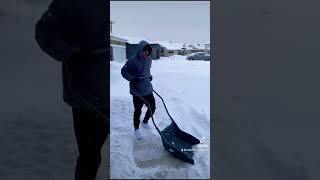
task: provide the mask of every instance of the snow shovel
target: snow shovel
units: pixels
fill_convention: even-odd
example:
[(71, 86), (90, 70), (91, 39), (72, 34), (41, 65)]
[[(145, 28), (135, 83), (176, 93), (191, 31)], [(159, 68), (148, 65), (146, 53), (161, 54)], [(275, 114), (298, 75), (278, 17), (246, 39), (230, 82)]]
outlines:
[[(169, 125), (161, 131), (159, 129), (155, 123), (154, 120), (153, 115), (150, 104), (146, 101), (143, 97), (139, 96), (146, 104), (149, 110), (150, 110), (152, 121), (156, 129), (161, 137), (164, 148), (175, 157), (179, 159), (189, 163), (194, 164), (193, 155), (192, 145), (200, 144), (200, 140), (189, 134), (181, 130), (175, 122), (169, 113), (163, 99), (157, 92), (153, 90), (153, 91), (162, 101), (167, 113), (171, 120), (171, 124)], [(133, 92), (136, 94), (138, 93)]]

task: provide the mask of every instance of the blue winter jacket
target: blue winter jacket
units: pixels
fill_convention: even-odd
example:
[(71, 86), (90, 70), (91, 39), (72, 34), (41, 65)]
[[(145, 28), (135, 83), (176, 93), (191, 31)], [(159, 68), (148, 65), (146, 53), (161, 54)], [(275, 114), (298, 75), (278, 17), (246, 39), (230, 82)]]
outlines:
[[(150, 49), (149, 54), (149, 55), (146, 60), (143, 57), (143, 51), (144, 47), (148, 45), (148, 46), (152, 47), (146, 41), (142, 40), (138, 45), (137, 50), (137, 54), (134, 56), (128, 59), (128, 60), (122, 68), (121, 71), (122, 76), (127, 80), (130, 81), (130, 94), (134, 96), (144, 96), (152, 93), (153, 92), (153, 88), (151, 83), (151, 79), (149, 78), (151, 75), (150, 70), (152, 62), (152, 60), (150, 56), (152, 49)], [(136, 79), (139, 78), (140, 76), (140, 79)]]

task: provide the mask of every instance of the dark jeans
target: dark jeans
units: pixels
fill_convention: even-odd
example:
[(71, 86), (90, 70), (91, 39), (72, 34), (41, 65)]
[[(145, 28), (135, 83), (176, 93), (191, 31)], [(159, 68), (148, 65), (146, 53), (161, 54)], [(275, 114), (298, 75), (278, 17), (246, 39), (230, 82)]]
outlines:
[[(101, 156), (100, 152), (103, 145), (106, 139), (109, 134), (109, 128), (110, 124), (108, 119), (96, 116), (96, 113), (90, 111), (90, 110), (86, 109), (72, 108), (73, 116), (74, 130), (77, 143), (78, 147), (79, 155), (77, 159), (75, 174), (75, 180), (94, 180), (101, 162)], [(100, 111), (107, 116), (107, 109), (101, 110)]]
[[(135, 129), (139, 129), (140, 120), (141, 110), (144, 104), (147, 106), (143, 100), (138, 96), (133, 96), (134, 112), (134, 127)], [(151, 92), (151, 94), (144, 96), (142, 96), (150, 105), (151, 106), (152, 114), (154, 113), (156, 108), (155, 104), (155, 100), (153, 95)], [(149, 108), (148, 109), (145, 115), (143, 122), (147, 123), (151, 116)]]

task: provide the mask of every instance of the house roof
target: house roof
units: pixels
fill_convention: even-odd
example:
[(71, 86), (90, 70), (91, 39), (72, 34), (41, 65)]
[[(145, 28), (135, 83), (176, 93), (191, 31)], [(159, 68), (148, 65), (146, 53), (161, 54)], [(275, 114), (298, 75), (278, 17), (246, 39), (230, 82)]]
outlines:
[(129, 36), (125, 37), (128, 39), (128, 43), (131, 44), (139, 44), (140, 41), (144, 40), (148, 42), (149, 43), (151, 43), (150, 39), (143, 37), (127, 37)]
[(168, 49), (169, 50), (181, 50), (183, 47), (184, 43), (177, 42), (167, 41), (158, 41), (158, 45), (159, 44), (164, 47)]
[(201, 49), (201, 50), (205, 49), (204, 43), (203, 45), (201, 44), (198, 45), (198, 43), (194, 43), (196, 44), (191, 44), (186, 47), (190, 47), (190, 49), (194, 49), (193, 48), (197, 49)]
[(199, 47), (197, 44), (196, 48), (199, 49), (205, 49), (205, 47), (203, 45), (199, 45)]
[(187, 45), (186, 49), (189, 50), (197, 49), (196, 46), (192, 45)]
[(119, 36), (127, 40), (127, 43), (132, 44), (140, 44), (138, 43), (142, 40), (144, 40), (151, 44), (155, 44), (158, 43), (148, 38), (140, 36), (135, 36), (121, 35), (117, 35), (115, 36)]
[(110, 33), (110, 37), (112, 41), (113, 40), (124, 42), (127, 42), (128, 40), (122, 37), (115, 35), (112, 33)]

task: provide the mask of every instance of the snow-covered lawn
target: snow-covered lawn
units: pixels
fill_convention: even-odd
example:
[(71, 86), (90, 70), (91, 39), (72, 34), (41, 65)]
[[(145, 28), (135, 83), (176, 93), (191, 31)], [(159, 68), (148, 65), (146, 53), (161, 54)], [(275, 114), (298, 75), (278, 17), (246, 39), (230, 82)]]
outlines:
[[(111, 129), (110, 144), (110, 177), (115, 178), (206, 178), (210, 177), (210, 85), (210, 62), (202, 61), (187, 61), (185, 56), (180, 56), (176, 55), (166, 58), (163, 57), (159, 60), (154, 60), (152, 65), (151, 72), (153, 76), (152, 83), (155, 91), (159, 93), (163, 98), (171, 115), (181, 129), (191, 134), (200, 139), (204, 137), (207, 140), (203, 145), (208, 147), (203, 147), (195, 146), (194, 159), (196, 164), (192, 165), (184, 162), (173, 157), (163, 148), (161, 138), (152, 124), (149, 124), (154, 128), (150, 131), (140, 128), (145, 138), (143, 141), (136, 141), (133, 134), (133, 106), (132, 97), (129, 93), (129, 84), (126, 80), (122, 78), (120, 71), (124, 63), (111, 62), (110, 106)], [(171, 123), (160, 99), (154, 94), (156, 101), (156, 111), (154, 115), (155, 122), (161, 130)], [(143, 118), (147, 108), (144, 106), (141, 118)]]

